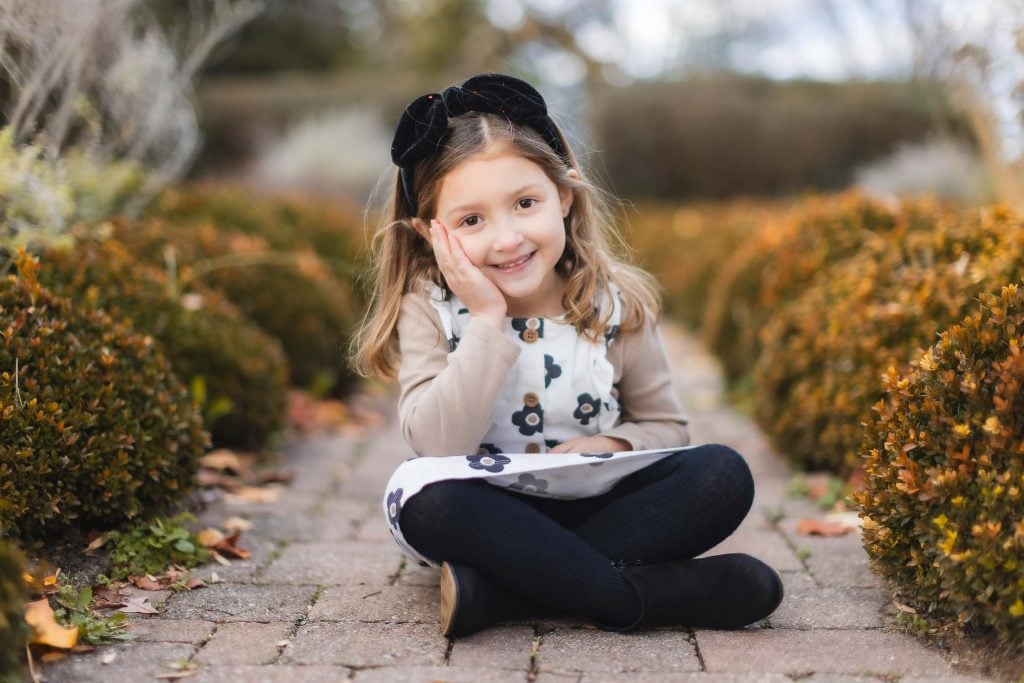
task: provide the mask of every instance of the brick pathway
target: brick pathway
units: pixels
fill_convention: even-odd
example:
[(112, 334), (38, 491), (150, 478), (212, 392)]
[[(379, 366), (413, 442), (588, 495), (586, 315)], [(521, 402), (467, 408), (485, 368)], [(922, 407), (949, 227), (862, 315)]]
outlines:
[(757, 555), (782, 572), (787, 599), (766, 623), (742, 631), (656, 630), (626, 634), (603, 632), (571, 619), (510, 623), (452, 643), (439, 635), (437, 572), (407, 563), (388, 534), (378, 500), (393, 468), (410, 454), (393, 424), (360, 443), (336, 436), (298, 443), (289, 450), (289, 462), (298, 475), (278, 504), (234, 506), (218, 502), (203, 514), (203, 525), (216, 525), (232, 514), (247, 517), (255, 524), (242, 538), (253, 557), (226, 568), (212, 563), (197, 573), (204, 579), (216, 572), (223, 582), (190, 592), (151, 596), (162, 608), (159, 616), (132, 618), (136, 640), (42, 666), (43, 679), (54, 682), (143, 681), (174, 671), (174, 664), (194, 663), (194, 682), (405, 681), (588, 683), (623, 681), (670, 683), (677, 681), (961, 681), (986, 680), (959, 675), (939, 653), (894, 630), (888, 596), (870, 569), (857, 537), (821, 538), (796, 535), (797, 520), (821, 515), (809, 502), (787, 499), (783, 493), (794, 472), (776, 456), (752, 422), (724, 405), (717, 367), (698, 344), (671, 328), (664, 331), (679, 392), (691, 417), (694, 443), (723, 442), (742, 452), (751, 464), (758, 489), (752, 512), (736, 534), (711, 553), (741, 550)]

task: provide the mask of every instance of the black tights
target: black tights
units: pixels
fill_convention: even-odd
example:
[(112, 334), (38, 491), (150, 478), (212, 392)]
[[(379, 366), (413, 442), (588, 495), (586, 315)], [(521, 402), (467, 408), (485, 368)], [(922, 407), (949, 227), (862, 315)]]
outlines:
[(754, 485), (748, 466), (739, 454), (724, 445), (706, 445), (672, 454), (622, 479), (612, 490), (595, 497), (567, 500), (535, 497), (499, 488), (480, 480), (447, 480), (428, 485), (402, 505), (401, 528), (405, 539), (424, 556), (436, 561), (450, 561), (474, 567), (507, 592), (558, 610), (615, 624), (630, 624), (640, 612), (639, 599), (616, 565), (656, 563), (696, 557), (718, 544), (738, 527), (752, 505)]

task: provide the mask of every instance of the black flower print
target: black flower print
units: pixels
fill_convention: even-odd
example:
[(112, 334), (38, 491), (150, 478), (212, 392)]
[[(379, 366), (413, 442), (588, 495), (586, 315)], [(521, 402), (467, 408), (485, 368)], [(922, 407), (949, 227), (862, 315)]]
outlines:
[(477, 451), (477, 455), (496, 454), (500, 454), (503, 452), (499, 447), (492, 443), (481, 443)]
[(535, 341), (543, 337), (543, 319), (537, 318), (512, 318), (511, 323), (513, 329), (519, 332), (520, 339), (529, 342)]
[(583, 425), (588, 425), (591, 418), (594, 418), (601, 410), (601, 402), (600, 398), (592, 398), (589, 393), (584, 393), (577, 396), (578, 405), (572, 415)]
[(448, 339), (450, 353), (455, 351), (460, 341), (459, 337), (453, 334), (451, 338)]
[(482, 455), (467, 455), (466, 458), (471, 469), (484, 470), (493, 473), (501, 472), (507, 464), (511, 462), (510, 458), (506, 456), (498, 454), (486, 454)]
[(620, 330), (620, 326), (616, 324), (609, 327), (606, 331), (604, 335), (606, 347), (610, 346), (611, 342), (617, 337)]
[(582, 457), (591, 458), (607, 459), (613, 457), (613, 452), (601, 452), (599, 453), (582, 453), (578, 454)]
[(401, 500), (403, 493), (403, 489), (399, 488), (394, 491), (389, 493), (387, 497), (387, 508), (389, 521), (392, 527), (398, 529), (398, 521), (402, 505)]
[(553, 439), (545, 439), (544, 443), (549, 450), (557, 446), (561, 443), (559, 440)]
[(519, 475), (518, 481), (509, 485), (508, 488), (526, 492), (543, 492), (547, 490), (548, 484), (547, 480), (537, 478), (532, 473), (524, 473)]
[(532, 407), (524, 405), (523, 410), (514, 412), (511, 419), (513, 425), (517, 426), (521, 434), (528, 436), (543, 431), (543, 408), (539, 405)]
[(466, 315), (470, 314), (468, 308), (463, 307), (463, 308), (458, 309), (457, 314), (460, 315)]
[(544, 355), (545, 369), (545, 388), (549, 387), (552, 380), (561, 376), (562, 372), (562, 367), (555, 363), (555, 360), (553, 356), (546, 354)]

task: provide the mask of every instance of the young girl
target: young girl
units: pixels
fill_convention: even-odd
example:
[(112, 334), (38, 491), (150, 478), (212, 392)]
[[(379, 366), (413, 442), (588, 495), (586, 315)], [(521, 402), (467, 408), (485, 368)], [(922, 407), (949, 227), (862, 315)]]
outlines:
[(752, 506), (753, 480), (743, 457), (723, 445), (684, 447), (690, 441), (655, 325), (661, 309), (652, 278), (615, 255), (608, 213), (533, 86), (507, 75), (487, 74), (413, 101), (400, 118), (391, 153), (398, 169), (387, 220), (374, 246), (375, 302), (356, 340), (355, 361), (365, 374), (399, 379), (399, 418), (406, 439), (419, 456), (402, 463), (389, 482), (383, 504), (393, 536), (409, 555), (441, 569), (441, 628), (446, 637), (462, 637), (503, 620), (554, 611), (592, 618), (603, 628), (623, 630), (656, 624), (735, 629), (768, 616), (784, 594), (778, 573), (750, 555), (731, 554), (695, 559), (733, 532)]

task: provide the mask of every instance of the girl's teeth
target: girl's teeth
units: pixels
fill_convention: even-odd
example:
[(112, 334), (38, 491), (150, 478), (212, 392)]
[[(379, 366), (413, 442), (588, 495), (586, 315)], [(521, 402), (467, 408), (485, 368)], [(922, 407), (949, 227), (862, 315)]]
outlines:
[(529, 254), (516, 261), (509, 264), (499, 265), (498, 267), (502, 269), (507, 269), (515, 267), (523, 263), (528, 259), (530, 255)]

